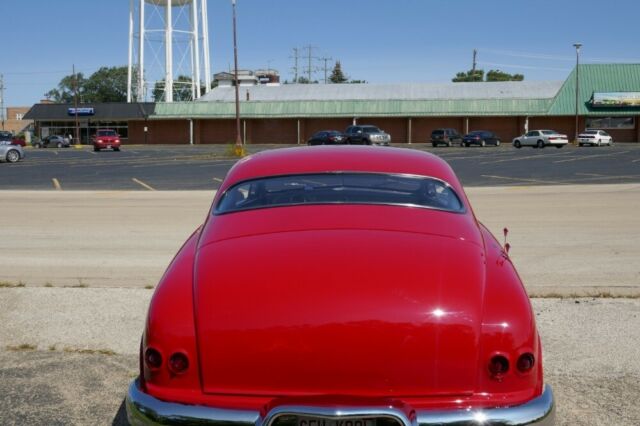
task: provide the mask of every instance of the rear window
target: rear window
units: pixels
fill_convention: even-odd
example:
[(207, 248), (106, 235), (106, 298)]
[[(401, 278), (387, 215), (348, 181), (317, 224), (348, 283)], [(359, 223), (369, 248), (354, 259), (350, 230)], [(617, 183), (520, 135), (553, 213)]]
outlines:
[(442, 210), (453, 212), (464, 212), (464, 206), (455, 192), (447, 183), (434, 178), (403, 175), (368, 173), (323, 173), (267, 177), (238, 183), (226, 190), (214, 210), (214, 214), (222, 214), (253, 209), (299, 205), (330, 204), (361, 204), (404, 205)]
[(382, 132), (376, 127), (364, 127), (362, 128), (364, 133), (378, 133)]
[(112, 130), (102, 130), (97, 132), (98, 134), (98, 136), (116, 136), (116, 132)]
[(557, 134), (557, 132), (552, 130), (544, 130), (543, 129), (542, 134), (546, 135), (550, 135)]
[(598, 134), (598, 131), (588, 130), (590, 131), (586, 131), (582, 133), (584, 134), (587, 134), (594, 135)]
[(444, 134), (444, 130), (434, 130), (432, 133), (432, 135), (442, 135)]

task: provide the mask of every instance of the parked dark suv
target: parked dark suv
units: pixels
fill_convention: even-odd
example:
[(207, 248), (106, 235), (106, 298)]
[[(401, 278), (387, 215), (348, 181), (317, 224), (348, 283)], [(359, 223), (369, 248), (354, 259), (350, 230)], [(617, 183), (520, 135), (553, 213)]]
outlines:
[(463, 142), (461, 135), (454, 129), (448, 128), (434, 129), (431, 134), (431, 142), (433, 147), (443, 144), (450, 147), (455, 143), (462, 146)]
[(348, 127), (345, 132), (348, 144), (383, 145), (389, 145), (391, 141), (391, 136), (377, 127), (370, 125), (354, 125)]

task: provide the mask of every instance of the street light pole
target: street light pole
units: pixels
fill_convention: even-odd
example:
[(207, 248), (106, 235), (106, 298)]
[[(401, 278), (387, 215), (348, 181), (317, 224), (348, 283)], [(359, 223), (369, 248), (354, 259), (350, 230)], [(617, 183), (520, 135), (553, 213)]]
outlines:
[(580, 49), (583, 45), (580, 43), (576, 43), (572, 45), (576, 48), (576, 83), (575, 90), (576, 94), (575, 99), (575, 126), (574, 141), (577, 145), (577, 141), (579, 132), (579, 55)]
[(233, 33), (234, 55), (234, 68), (235, 90), (235, 108), (236, 130), (236, 137), (234, 153), (238, 156), (244, 156), (244, 148), (242, 144), (240, 120), (239, 88), (238, 71), (237, 41), (236, 30), (236, 0), (232, 0), (233, 16)]

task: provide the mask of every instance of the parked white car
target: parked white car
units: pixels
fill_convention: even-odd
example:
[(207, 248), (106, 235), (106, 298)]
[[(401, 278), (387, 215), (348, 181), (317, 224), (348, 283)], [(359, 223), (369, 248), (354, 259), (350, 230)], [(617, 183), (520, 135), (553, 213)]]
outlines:
[(613, 138), (609, 134), (604, 131), (600, 130), (595, 130), (591, 129), (583, 132), (578, 135), (578, 142), (579, 146), (588, 145), (593, 145), (600, 146), (605, 144), (609, 146), (613, 144)]
[(532, 130), (521, 136), (514, 138), (512, 143), (514, 147), (519, 148), (523, 146), (530, 146), (539, 148), (543, 148), (548, 145), (560, 148), (568, 144), (568, 136), (553, 130)]

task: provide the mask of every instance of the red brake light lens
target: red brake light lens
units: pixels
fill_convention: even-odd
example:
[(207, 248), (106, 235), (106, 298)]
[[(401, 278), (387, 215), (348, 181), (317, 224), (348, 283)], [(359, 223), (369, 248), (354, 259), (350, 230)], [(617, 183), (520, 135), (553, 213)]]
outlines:
[(517, 364), (517, 370), (523, 373), (529, 372), (532, 369), (535, 364), (535, 358), (533, 354), (529, 353), (523, 353), (518, 359)]
[(144, 358), (146, 363), (149, 368), (154, 369), (160, 368), (162, 364), (162, 356), (159, 351), (153, 348), (147, 348), (145, 352), (145, 356)]
[(172, 354), (169, 360), (169, 367), (172, 372), (176, 374), (180, 374), (185, 372), (189, 366), (189, 361), (186, 355), (180, 352), (175, 352), (177, 353)]
[(501, 355), (496, 355), (491, 358), (489, 365), (489, 371), (491, 375), (495, 378), (500, 378), (509, 371), (509, 362), (507, 358)]

